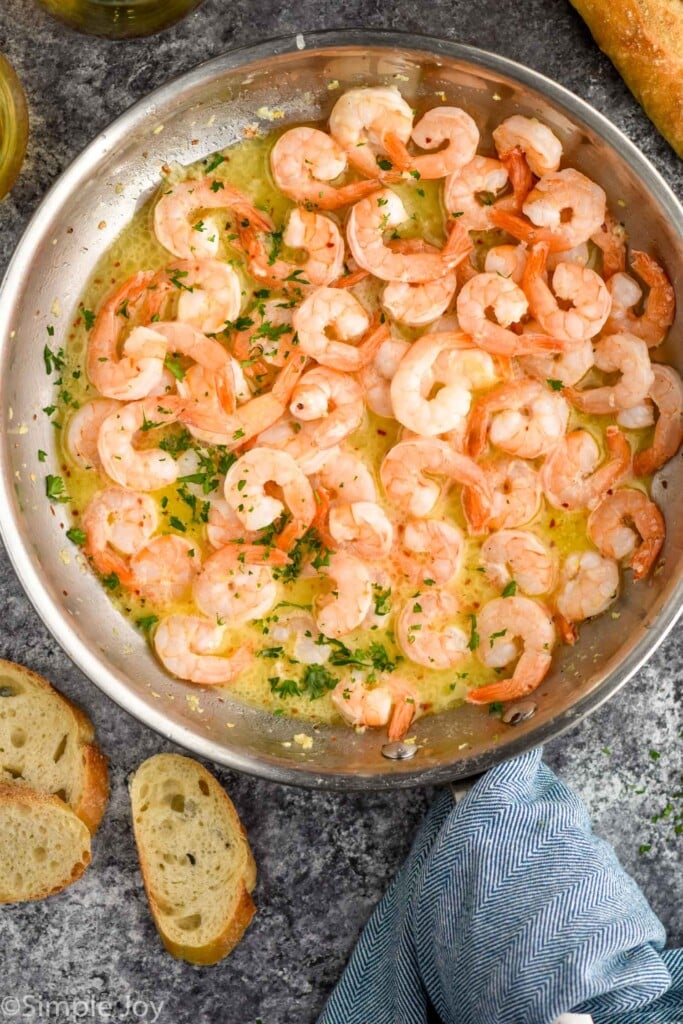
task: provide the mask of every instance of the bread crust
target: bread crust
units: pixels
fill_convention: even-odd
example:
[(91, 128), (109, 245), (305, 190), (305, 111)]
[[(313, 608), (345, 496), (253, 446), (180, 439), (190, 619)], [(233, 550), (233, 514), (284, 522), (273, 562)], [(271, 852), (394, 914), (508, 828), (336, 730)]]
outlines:
[[(134, 831), (143, 880), (151, 912), (158, 932), (167, 951), (175, 957), (197, 965), (214, 965), (230, 953), (239, 942), (256, 912), (256, 907), (251, 895), (256, 883), (257, 868), (248, 841), (247, 833), (230, 798), (218, 781), (203, 765), (188, 757), (174, 754), (157, 754), (141, 764), (130, 781)], [(232, 828), (244, 841), (246, 860), (230, 915), (219, 934), (202, 946), (185, 944), (174, 941), (164, 930), (164, 916), (155, 892), (148, 858), (141, 831), (137, 826), (135, 784), (141, 768), (154, 764), (160, 772), (177, 762), (185, 764), (205, 780), (214, 792), (219, 794)]]
[(103, 817), (109, 798), (109, 788), (108, 765), (106, 758), (96, 743), (93, 725), (83, 710), (67, 697), (54, 688), (48, 680), (24, 666), (10, 661), (0, 659), (0, 672), (4, 671), (10, 678), (13, 673), (27, 680), (36, 688), (47, 692), (57, 701), (67, 708), (74, 720), (82, 759), (82, 788), (79, 800), (72, 808), (94, 835)]
[(0, 783), (0, 806), (13, 805), (21, 805), (30, 809), (48, 806), (53, 806), (86, 829), (87, 839), (88, 847), (85, 858), (73, 865), (70, 875), (59, 885), (45, 888), (29, 896), (23, 896), (19, 899), (4, 895), (0, 891), (0, 904), (35, 901), (56, 894), (75, 882), (82, 876), (91, 861), (90, 842), (90, 835), (86, 825), (64, 801), (59, 796), (37, 792), (27, 787), (22, 787), (7, 783)]
[(587, 24), (596, 42), (612, 61), (645, 111), (679, 156), (683, 157), (683, 4), (678, 0), (569, 0)]

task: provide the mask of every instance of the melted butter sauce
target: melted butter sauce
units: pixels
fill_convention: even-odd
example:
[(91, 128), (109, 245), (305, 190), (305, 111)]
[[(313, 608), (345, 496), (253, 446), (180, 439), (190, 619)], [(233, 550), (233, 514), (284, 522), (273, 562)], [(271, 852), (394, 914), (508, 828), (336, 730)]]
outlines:
[[(301, 577), (292, 583), (279, 583), (277, 603), (263, 620), (227, 630), (226, 653), (241, 645), (274, 655), (259, 657), (228, 689), (245, 702), (303, 719), (330, 721), (338, 718), (328, 692), (315, 700), (304, 694), (284, 696), (272, 689), (269, 679), (300, 678), (303, 666), (294, 658), (294, 638), (283, 634), (283, 625), (292, 616), (310, 616), (316, 597), (329, 587), (324, 581)], [(95, 311), (112, 288), (139, 269), (158, 270), (173, 259), (156, 241), (151, 225), (155, 197), (145, 204), (100, 260), (84, 290), (67, 345), (62, 387), (56, 399), (57, 421), (66, 427), (74, 409), (98, 395), (88, 382), (84, 366), (88, 335), (85, 311)], [(460, 703), (469, 688), (494, 681), (500, 674), (483, 666), (474, 652), (454, 669), (439, 671), (416, 665), (400, 654), (394, 635), (395, 614), (387, 620), (343, 638), (350, 651), (367, 650), (371, 644), (383, 644), (387, 657), (396, 663), (396, 673), (416, 687), (427, 710), (438, 712)], [(280, 228), (293, 204), (276, 190), (269, 173), (269, 153), (279, 133), (266, 137), (246, 140), (223, 152), (224, 160), (211, 173), (212, 177), (232, 184), (246, 192), (257, 207), (267, 210)], [(400, 232), (401, 237), (421, 237), (440, 247), (445, 239), (439, 182), (410, 182), (396, 186), (410, 217)], [(450, 588), (458, 596), (463, 612), (456, 624), (469, 634), (473, 615), (500, 592), (484, 578), (479, 559), (481, 540), (467, 540), (461, 574)], [(177, 484), (152, 494), (159, 506), (161, 533), (176, 533), (192, 542), (198, 560), (211, 554), (200, 515), (193, 515)], [(399, 424), (367, 414), (365, 423), (347, 442), (346, 447), (357, 452), (374, 473), (379, 499), (390, 519), (396, 521), (396, 511), (384, 501), (377, 471), (383, 457), (399, 437)], [(582, 513), (560, 513), (545, 505), (529, 527), (561, 556), (592, 547), (586, 535), (586, 516)], [(75, 526), (94, 493), (109, 483), (102, 475), (76, 465), (62, 446), (60, 453)], [(226, 215), (215, 211), (197, 212), (207, 231), (215, 228), (221, 239), (219, 257), (231, 261), (241, 272), (244, 314), (254, 306), (254, 283), (245, 272), (239, 252), (231, 244), (232, 227)], [(163, 609), (118, 587), (110, 596), (122, 613), (135, 622), (176, 612), (197, 612), (191, 600)], [(433, 518), (449, 519), (464, 528), (459, 488), (454, 488), (432, 513)], [(604, 430), (611, 420), (586, 417), (573, 411), (569, 429), (585, 425), (603, 446)], [(416, 595), (418, 589), (403, 582), (393, 582), (391, 600), (394, 613)], [(168, 181), (205, 175), (205, 162), (189, 168), (171, 168)], [(476, 238), (479, 262), (489, 247), (501, 239), (496, 233), (487, 233)], [(651, 431), (626, 432), (634, 448), (649, 445)], [(376, 303), (380, 287), (373, 284), (356, 292), (366, 304)], [(326, 664), (337, 678), (347, 680), (363, 670)], [(161, 431), (150, 431), (143, 443), (157, 444)], [(408, 339), (416, 338), (422, 331), (403, 330)], [(55, 431), (60, 446), (66, 430)], [(216, 495), (217, 491), (198, 498), (198, 502)], [(283, 249), (282, 258), (297, 257)]]

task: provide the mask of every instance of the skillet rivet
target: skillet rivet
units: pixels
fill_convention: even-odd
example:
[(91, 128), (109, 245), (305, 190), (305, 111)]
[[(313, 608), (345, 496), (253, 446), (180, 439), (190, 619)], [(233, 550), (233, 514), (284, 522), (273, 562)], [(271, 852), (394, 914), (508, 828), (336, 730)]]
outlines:
[(397, 760), (409, 759), (415, 756), (419, 748), (416, 744), (407, 744), (399, 741), (384, 744), (381, 749), (381, 753), (385, 758)]
[(513, 725), (518, 725), (534, 716), (537, 710), (538, 705), (532, 701), (524, 704), (513, 705), (504, 712), (500, 720), (506, 724)]

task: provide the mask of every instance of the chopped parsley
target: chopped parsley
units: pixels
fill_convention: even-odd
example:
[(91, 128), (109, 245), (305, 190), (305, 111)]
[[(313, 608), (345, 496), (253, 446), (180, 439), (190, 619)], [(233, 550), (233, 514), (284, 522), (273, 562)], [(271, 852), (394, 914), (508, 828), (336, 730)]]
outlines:
[(96, 321), (96, 315), (93, 311), (86, 309), (81, 305), (82, 314), (84, 319), (85, 330), (90, 331), (94, 325)]
[(158, 616), (152, 614), (150, 615), (141, 617), (136, 620), (136, 625), (144, 632), (149, 632), (151, 629), (159, 620)]
[(177, 380), (182, 381), (186, 375), (186, 372), (179, 361), (167, 354), (164, 359), (164, 366)]
[(66, 531), (66, 537), (76, 545), (81, 546), (86, 543), (86, 534), (84, 530), (76, 527), (72, 527)]
[(61, 371), (64, 365), (64, 350), (60, 348), (57, 353), (53, 352), (46, 343), (43, 352), (43, 356), (46, 372), (48, 375), (52, 373)]
[(205, 161), (205, 172), (207, 175), (212, 173), (219, 166), (225, 161), (225, 157), (218, 153), (216, 153)]
[(564, 386), (562, 381), (558, 379), (547, 379), (546, 382), (549, 387), (554, 391), (558, 391), (562, 390)]
[(49, 474), (45, 477), (46, 491), (46, 495), (50, 501), (57, 503), (65, 503), (71, 500), (66, 492), (64, 481), (61, 476)]
[(513, 596), (517, 593), (517, 584), (515, 580), (512, 580), (507, 583), (502, 592), (502, 597), (507, 598)]
[(379, 584), (373, 583), (374, 599), (374, 611), (376, 615), (381, 616), (389, 614), (391, 610), (391, 587), (383, 588)]
[(477, 631), (477, 622), (476, 617), (473, 613), (468, 616), (470, 623), (470, 636), (467, 647), (471, 651), (475, 651), (480, 646), (480, 637)]

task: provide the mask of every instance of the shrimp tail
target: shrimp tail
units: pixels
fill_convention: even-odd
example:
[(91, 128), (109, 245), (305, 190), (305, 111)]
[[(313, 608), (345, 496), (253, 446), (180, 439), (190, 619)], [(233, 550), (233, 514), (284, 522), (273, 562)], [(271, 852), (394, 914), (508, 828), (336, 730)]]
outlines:
[(512, 188), (512, 194), (499, 202), (498, 208), (509, 209), (513, 212), (519, 212), (534, 184), (534, 177), (523, 152), (519, 147), (515, 147), (501, 156), (501, 161), (507, 172)]
[(450, 229), (446, 243), (441, 252), (443, 258), (450, 268), (454, 268), (470, 256), (474, 249), (469, 233), (464, 226), (457, 220)]
[(348, 288), (353, 287), (363, 281), (369, 276), (369, 272), (364, 269), (360, 268), (344, 275), (331, 283), (329, 287), (336, 288)]
[(556, 612), (553, 618), (562, 642), (566, 645), (573, 646), (576, 642), (578, 638), (578, 626), (574, 623), (570, 622), (565, 616), (558, 612)]
[(323, 195), (311, 201), (316, 208), (325, 211), (333, 211), (356, 202), (377, 191), (383, 186), (379, 178), (373, 178), (353, 182), (338, 188), (332, 193)]
[(521, 656), (513, 674), (510, 678), (469, 691), (465, 698), (468, 703), (475, 704), (489, 704), (495, 702), (505, 702), (519, 699), (526, 696), (537, 688), (545, 675), (550, 665), (551, 659), (550, 654), (534, 652), (525, 652)]
[(388, 728), (388, 737), (390, 741), (399, 741), (403, 739), (408, 731), (415, 717), (415, 703), (413, 698), (402, 697), (397, 699), (392, 712)]
[(390, 337), (390, 329), (388, 323), (382, 322), (378, 316), (376, 316), (360, 343), (358, 349), (361, 359), (361, 365), (364, 366), (370, 363), (374, 358), (378, 350), (386, 339)]
[(562, 251), (566, 246), (564, 241), (560, 236), (554, 237), (545, 229), (536, 226), (520, 214), (495, 206), (491, 209), (490, 218), (493, 225), (505, 231), (513, 237), (529, 245), (533, 245), (539, 242), (547, 242), (550, 252)]
[(328, 489), (322, 486), (318, 486), (314, 491), (314, 496), (316, 503), (316, 511), (312, 526), (327, 549), (336, 550), (338, 546), (336, 541), (332, 536), (328, 527), (330, 504), (330, 493)]
[(383, 144), (389, 158), (394, 165), (402, 171), (409, 171), (413, 165), (413, 159), (405, 143), (393, 132), (387, 132), (383, 139)]
[(626, 271), (626, 230), (608, 211), (600, 230), (590, 237), (602, 252), (602, 276), (606, 281), (615, 274)]

